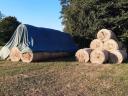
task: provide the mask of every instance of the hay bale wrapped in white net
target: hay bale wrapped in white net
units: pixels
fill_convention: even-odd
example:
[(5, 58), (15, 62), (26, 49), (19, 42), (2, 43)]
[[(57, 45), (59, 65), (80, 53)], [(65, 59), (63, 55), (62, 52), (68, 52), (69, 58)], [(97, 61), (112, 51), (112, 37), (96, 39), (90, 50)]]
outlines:
[(106, 62), (107, 62), (108, 58), (108, 51), (104, 50), (93, 50), (90, 55), (90, 59), (91, 63), (98, 64), (102, 64)]
[(111, 39), (110, 39), (105, 42), (104, 43), (104, 49), (110, 51), (112, 51), (117, 50), (122, 48), (122, 44), (121, 43), (116, 41), (117, 40)]
[(15, 61), (20, 61), (20, 53), (21, 55), (20, 51), (17, 47), (13, 47), (10, 51), (9, 59), (12, 61), (17, 62)]
[(95, 40), (91, 41), (90, 46), (91, 49), (101, 49), (102, 51), (103, 47), (103, 42), (102, 41), (98, 39), (93, 39)]
[(79, 49), (76, 53), (75, 55), (78, 61), (81, 62), (87, 63), (88, 62), (90, 58), (90, 54), (92, 50), (91, 48), (85, 48), (83, 49)]
[(106, 41), (110, 39), (116, 39), (116, 35), (110, 30), (106, 29), (100, 29), (102, 30), (98, 31), (97, 36), (98, 39), (102, 41)]
[(67, 56), (70, 54), (66, 52), (25, 52), (23, 53), (22, 53), (20, 57), (21, 57), (22, 62), (29, 63), (33, 61), (35, 62), (36, 60), (36, 62), (50, 59), (50, 58), (53, 59), (54, 58)]
[(124, 50), (113, 50), (115, 51), (111, 51), (109, 55), (109, 62), (112, 63), (120, 64), (121, 63), (127, 59), (127, 52)]
[[(35, 60), (36, 57), (38, 57), (37, 60), (42, 59), (48, 57), (52, 58), (57, 57), (61, 57), (68, 54), (68, 55), (72, 55), (72, 53), (76, 52), (77, 48), (78, 49), (75, 43), (70, 35), (64, 32), (59, 31), (57, 30), (46, 28), (36, 27), (31, 25), (25, 24), (20, 24), (17, 28), (10, 40), (7, 43), (0, 51), (0, 59), (3, 60), (4, 60), (9, 57), (10, 51), (13, 47), (18, 47), (20, 51), (22, 60), (26, 62), (30, 62), (34, 60)], [(12, 55), (15, 55), (15, 52), (12, 52), (11, 53), (12, 58), (17, 57)], [(17, 50), (16, 52), (17, 53)], [(38, 55), (35, 55), (36, 54)], [(18, 56), (19, 58), (19, 55)], [(12, 60), (13, 62), (13, 59)]]

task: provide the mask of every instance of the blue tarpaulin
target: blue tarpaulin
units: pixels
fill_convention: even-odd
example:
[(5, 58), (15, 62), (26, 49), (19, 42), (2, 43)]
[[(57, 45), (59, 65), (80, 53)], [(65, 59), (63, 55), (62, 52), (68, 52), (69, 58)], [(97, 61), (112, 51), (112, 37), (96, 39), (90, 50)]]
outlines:
[(28, 36), (29, 46), (30, 47), (32, 51), (38, 51), (53, 52), (75, 52), (77, 49), (77, 47), (72, 38), (68, 33), (59, 31), (58, 30), (50, 29), (46, 28), (36, 27), (29, 25), (26, 24), (25, 26), (26, 26), (28, 32)]

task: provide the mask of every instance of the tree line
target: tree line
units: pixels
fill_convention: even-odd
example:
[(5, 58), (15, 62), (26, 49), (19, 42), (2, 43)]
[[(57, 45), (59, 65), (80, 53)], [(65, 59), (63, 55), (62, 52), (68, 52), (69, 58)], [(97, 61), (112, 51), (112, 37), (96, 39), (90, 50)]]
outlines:
[(96, 34), (100, 29), (105, 28), (112, 30), (117, 36), (127, 47), (128, 49), (128, 0), (60, 0), (60, 3), (62, 7), (61, 13), (62, 23), (64, 26), (64, 31), (68, 32), (73, 36), (75, 41), (78, 45), (80, 47), (88, 47), (91, 40), (93, 40), (96, 36)]
[(0, 11), (0, 45), (3, 45), (9, 41), (7, 40), (9, 40), (16, 29), (17, 27), (20, 23), (17, 19), (16, 17), (10, 16), (6, 16), (8, 17), (4, 16)]
[[(61, 13), (62, 23), (64, 27), (64, 31), (67, 32), (72, 35), (75, 41), (80, 48), (89, 46), (91, 40), (93, 40), (96, 36), (96, 34), (100, 29), (105, 28), (112, 30), (115, 33), (119, 40), (123, 42), (127, 47), (128, 49), (128, 0), (59, 0), (62, 7)], [(9, 16), (4, 16), (0, 11), (0, 44), (3, 44), (7, 42), (8, 41), (15, 30), (20, 23), (16, 18), (17, 17)]]

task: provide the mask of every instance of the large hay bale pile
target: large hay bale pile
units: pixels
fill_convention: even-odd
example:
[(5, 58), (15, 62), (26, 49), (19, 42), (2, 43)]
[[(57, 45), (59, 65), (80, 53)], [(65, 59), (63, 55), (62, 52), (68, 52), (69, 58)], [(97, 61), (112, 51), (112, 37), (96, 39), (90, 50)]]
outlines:
[[(98, 31), (97, 35), (97, 39), (92, 40), (91, 44), (90, 42), (90, 47), (92, 51), (90, 54), (90, 56), (86, 56), (84, 53), (83, 49), (78, 50), (76, 54), (77, 54), (76, 57), (77, 58), (79, 62), (84, 61), (83, 58), (85, 58), (90, 59), (87, 62), (90, 60), (91, 63), (95, 63), (99, 64), (108, 63), (106, 62), (111, 63), (115, 63), (119, 64), (123, 62), (123, 61), (127, 59), (127, 54), (125, 49), (122, 43), (118, 41), (118, 40), (115, 34), (111, 30), (105, 29), (100, 29), (102, 30)], [(89, 57), (91, 58), (88, 58)]]

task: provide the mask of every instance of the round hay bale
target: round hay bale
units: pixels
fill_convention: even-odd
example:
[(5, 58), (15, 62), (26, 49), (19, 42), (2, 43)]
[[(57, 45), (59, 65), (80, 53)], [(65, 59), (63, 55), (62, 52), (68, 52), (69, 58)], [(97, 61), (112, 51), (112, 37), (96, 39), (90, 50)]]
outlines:
[(95, 39), (91, 42), (90, 47), (92, 49), (101, 49), (102, 51), (103, 47), (103, 42), (102, 41), (98, 39)]
[(122, 44), (118, 42), (113, 39), (110, 39), (105, 42), (104, 43), (104, 49), (108, 51), (111, 51), (120, 49), (122, 46)]
[(53, 58), (55, 58), (67, 56), (70, 54), (66, 52), (33, 52), (35, 53), (31, 52), (24, 52), (26, 53), (22, 53), (21, 56), (20, 56), (22, 61), (28, 63), (32, 62), (33, 61), (41, 61)]
[(90, 59), (91, 63), (99, 64), (103, 64), (103, 63), (107, 62), (108, 58), (108, 51), (104, 50), (93, 50), (90, 55)]
[(120, 64), (121, 63), (127, 59), (127, 52), (124, 50), (113, 50), (115, 51), (111, 51), (109, 55), (109, 62), (112, 63)]
[(75, 55), (78, 61), (80, 62), (87, 63), (88, 62), (90, 58), (90, 54), (92, 50), (91, 48), (86, 48), (82, 49), (79, 49), (76, 53)]
[(20, 51), (17, 47), (13, 47), (10, 51), (9, 59), (12, 61), (17, 62), (15, 61), (20, 61)]
[(110, 30), (106, 29), (100, 29), (102, 30), (98, 31), (97, 36), (98, 39), (102, 41), (106, 41), (110, 39), (116, 39), (116, 35)]
[(31, 52), (24, 52), (26, 53), (22, 53), (21, 56), (20, 56), (22, 61), (28, 63), (32, 61), (33, 57), (33, 53)]
[(0, 59), (6, 60), (5, 59), (9, 58), (10, 51), (9, 48), (5, 47), (2, 47), (1, 51), (0, 49)]

